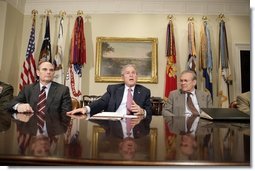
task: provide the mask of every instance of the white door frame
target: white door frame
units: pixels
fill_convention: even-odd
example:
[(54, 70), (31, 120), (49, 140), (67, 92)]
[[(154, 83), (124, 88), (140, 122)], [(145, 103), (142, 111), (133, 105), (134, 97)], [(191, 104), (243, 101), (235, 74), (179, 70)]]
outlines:
[(235, 63), (235, 72), (234, 70), (235, 74), (235, 81), (233, 82), (235, 87), (234, 96), (235, 97), (239, 94), (243, 93), (241, 92), (242, 88), (241, 79), (241, 70), (240, 51), (243, 50), (250, 50), (250, 43), (237, 43), (235, 44), (236, 54), (234, 59)]

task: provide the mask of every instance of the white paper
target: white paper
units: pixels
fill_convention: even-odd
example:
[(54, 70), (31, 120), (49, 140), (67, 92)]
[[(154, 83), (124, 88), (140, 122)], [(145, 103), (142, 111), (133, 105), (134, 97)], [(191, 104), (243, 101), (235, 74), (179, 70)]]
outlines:
[(139, 116), (133, 115), (126, 115), (116, 112), (100, 112), (102, 113), (98, 113), (89, 118), (90, 119), (94, 119), (109, 120), (120, 120), (124, 118), (136, 118)]

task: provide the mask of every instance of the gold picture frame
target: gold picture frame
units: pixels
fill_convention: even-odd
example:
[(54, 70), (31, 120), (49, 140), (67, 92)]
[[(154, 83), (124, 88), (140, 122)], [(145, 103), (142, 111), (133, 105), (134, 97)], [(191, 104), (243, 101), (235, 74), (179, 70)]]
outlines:
[[(119, 140), (114, 139), (110, 140), (106, 138), (105, 134), (105, 130), (101, 127), (97, 125), (93, 125), (92, 145), (92, 157), (95, 159), (120, 159), (120, 155), (118, 152), (118, 143), (123, 140), (119, 139)], [(147, 147), (149, 149), (138, 150), (136, 155), (136, 159), (141, 160), (145, 159), (148, 160), (155, 160), (156, 158), (157, 138), (157, 128), (150, 128), (150, 131), (149, 135), (143, 137), (138, 139), (134, 139), (142, 149)], [(148, 144), (146, 147), (146, 143)]]
[(158, 38), (133, 38), (101, 37), (97, 37), (96, 46), (96, 56), (95, 79), (96, 82), (118, 82), (122, 81), (121, 78), (121, 69), (123, 65), (130, 64), (135, 64), (137, 69), (138, 75), (138, 82), (143, 83), (157, 83), (158, 81)]

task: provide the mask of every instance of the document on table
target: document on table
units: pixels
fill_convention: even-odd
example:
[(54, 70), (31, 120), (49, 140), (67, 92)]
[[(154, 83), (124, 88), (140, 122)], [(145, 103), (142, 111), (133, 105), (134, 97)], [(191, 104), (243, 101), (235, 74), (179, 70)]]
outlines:
[(109, 120), (120, 120), (124, 118), (136, 118), (139, 116), (133, 115), (127, 115), (116, 112), (100, 112), (102, 113), (98, 113), (90, 117), (89, 119), (94, 119)]

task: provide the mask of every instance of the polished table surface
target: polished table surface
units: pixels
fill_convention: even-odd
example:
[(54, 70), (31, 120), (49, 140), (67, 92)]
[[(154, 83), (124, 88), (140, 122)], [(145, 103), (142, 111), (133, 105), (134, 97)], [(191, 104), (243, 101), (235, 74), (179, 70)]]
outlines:
[[(194, 131), (190, 133), (185, 132), (185, 117), (171, 117), (153, 116), (152, 120), (149, 126), (149, 130), (137, 130), (134, 138), (122, 138), (121, 127), (118, 127), (120, 121), (90, 120), (84, 118), (76, 119), (71, 119), (71, 124), (66, 126), (57, 121), (51, 121), (55, 124), (48, 131), (48, 135), (33, 135), (33, 131), (34, 127), (31, 122), (35, 116), (22, 114), (14, 118), (12, 114), (2, 111), (0, 114), (0, 165), (86, 165), (90, 166), (92, 165), (134, 165), (147, 166), (151, 165), (162, 166), (194, 165), (211, 166), (251, 166), (250, 157), (250, 123), (236, 122), (214, 122), (198, 118)], [(141, 126), (141, 129), (146, 129), (146, 126)]]

